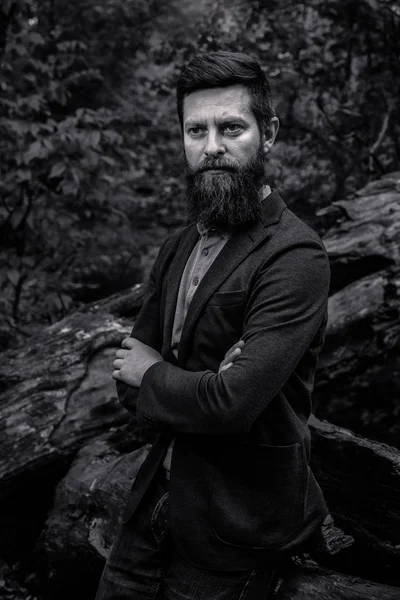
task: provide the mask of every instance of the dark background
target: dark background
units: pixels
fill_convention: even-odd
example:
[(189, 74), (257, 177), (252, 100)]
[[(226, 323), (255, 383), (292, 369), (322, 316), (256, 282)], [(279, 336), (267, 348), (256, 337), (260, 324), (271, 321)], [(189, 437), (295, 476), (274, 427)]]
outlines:
[(147, 0), (2, 0), (0, 11), (0, 336), (3, 348), (30, 337), (38, 328), (59, 320), (76, 307), (143, 280), (164, 237), (185, 223), (180, 133), (175, 112), (174, 86), (179, 68), (197, 52), (219, 49), (241, 50), (257, 57), (270, 77), (281, 129), (268, 164), (271, 185), (276, 185), (291, 208), (323, 234), (324, 225), (315, 218), (318, 210), (385, 173), (399, 169), (400, 147), (400, 65), (399, 60), (400, 10), (397, 2), (382, 0), (273, 1)]
[[(0, 368), (0, 448), (15, 448), (9, 461), (13, 479), (2, 478), (0, 513), (0, 598), (15, 600), (39, 598), (55, 571), (57, 598), (70, 578), (66, 557), (71, 557), (73, 574), (80, 563), (87, 577), (85, 556), (92, 505), (80, 512), (83, 495), (81, 473), (64, 506), (63, 478), (83, 444), (107, 432), (119, 439), (110, 441), (112, 451), (125, 452), (143, 444), (135, 430), (131, 436), (118, 427), (129, 418), (117, 402), (108, 370), (123, 327), (128, 333), (136, 309), (115, 310), (117, 326), (112, 334), (100, 303), (110, 296), (145, 280), (162, 239), (186, 223), (181, 139), (175, 108), (175, 82), (181, 66), (199, 51), (225, 49), (250, 53), (260, 61), (270, 79), (281, 129), (268, 161), (269, 184), (277, 187), (290, 208), (324, 236), (333, 224), (338, 228), (324, 237), (330, 248), (333, 278), (331, 299), (332, 319), (315, 392), (316, 415), (374, 439), (399, 447), (398, 266), (400, 243), (390, 204), (399, 205), (400, 177), (378, 178), (400, 170), (400, 3), (387, 0), (264, 1), (177, 0), (2, 0), (0, 7), (0, 349), (3, 353)], [(45, 546), (62, 568), (51, 571), (39, 555), (40, 578), (31, 563), (30, 553), (49, 514)], [(388, 529), (393, 528), (395, 512), (391, 479), (368, 511), (380, 523), (387, 523), (376, 507), (388, 505)], [(107, 349), (93, 373), (94, 400), (79, 387), (79, 369), (88, 368), (97, 348)], [(54, 417), (61, 435), (45, 450), (57, 400), (65, 392), (76, 404)], [(345, 446), (337, 470), (346, 491), (356, 490), (353, 463), (348, 470)], [(361, 486), (380, 478), (380, 462), (373, 473), (367, 460), (359, 485), (363, 498), (372, 495)], [(317, 449), (322, 471), (332, 475), (336, 455), (330, 447), (326, 454)], [(366, 527), (358, 496), (342, 510)], [(383, 272), (385, 293), (374, 303), (373, 293)], [(385, 244), (374, 238), (374, 226), (389, 230)], [(355, 191), (365, 188), (357, 207), (336, 201), (356, 198)], [(7, 560), (25, 586), (17, 593)], [(101, 565), (96, 555), (90, 583), (94, 587)], [(94, 473), (97, 463), (107, 460), (94, 452), (94, 463), (83, 472)], [(88, 330), (88, 342), (79, 347), (78, 333)], [(89, 337), (99, 323), (101, 343)], [(3, 431), (10, 434), (10, 444), (2, 444)], [(99, 313), (91, 312), (92, 301), (99, 301)], [(362, 285), (363, 277), (371, 275), (372, 286)], [(391, 582), (390, 576), (374, 575), (375, 579)], [(31, 512), (25, 510), (27, 493)], [(56, 600), (51, 591), (45, 600)]]

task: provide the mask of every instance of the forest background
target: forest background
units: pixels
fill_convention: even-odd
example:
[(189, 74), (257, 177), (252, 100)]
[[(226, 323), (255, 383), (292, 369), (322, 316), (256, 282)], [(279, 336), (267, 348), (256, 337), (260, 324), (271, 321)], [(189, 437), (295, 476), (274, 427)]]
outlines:
[(2, 0), (0, 11), (0, 341), (3, 349), (30, 338), (37, 330), (60, 319), (75, 308), (144, 280), (158, 247), (167, 234), (186, 224), (183, 167), (179, 128), (175, 108), (174, 86), (180, 67), (196, 53), (219, 49), (239, 50), (254, 55), (264, 67), (272, 85), (281, 130), (268, 164), (270, 185), (276, 185), (291, 208), (322, 233), (329, 222), (329, 205), (383, 174), (400, 168), (400, 65), (399, 61), (400, 3), (386, 0), (267, 1), (246, 0), (78, 0)]
[[(329, 420), (399, 448), (400, 434), (398, 392), (398, 230), (393, 225), (398, 204), (399, 174), (382, 182), (379, 177), (400, 170), (400, 2), (389, 0), (229, 0), (0, 0), (0, 352), (4, 350), (0, 369), (2, 474), (1, 533), (0, 596), (8, 600), (33, 599), (29, 592), (15, 595), (3, 557), (11, 564), (30, 552), (47, 518), (44, 537), (49, 557), (63, 566), (44, 573), (46, 587), (54, 574), (58, 592), (46, 597), (69, 597), (67, 555), (75, 573), (87, 551), (95, 505), (85, 505), (84, 480), (81, 472), (69, 496), (63, 494), (77, 470), (58, 486), (80, 447), (106, 432), (120, 438), (118, 451), (126, 452), (125, 431), (115, 426), (127, 420), (126, 412), (103, 391), (113, 382), (102, 364), (90, 375), (93, 342), (89, 330), (99, 324), (102, 342), (112, 353), (120, 338), (118, 327), (109, 333), (100, 312), (91, 312), (94, 303), (145, 281), (158, 248), (166, 236), (186, 224), (181, 138), (175, 107), (175, 83), (181, 67), (197, 53), (220, 49), (243, 51), (258, 58), (269, 78), (282, 128), (268, 160), (269, 183), (277, 187), (290, 208), (323, 235), (335, 224), (343, 234), (329, 243), (345, 245), (331, 288), (339, 333), (327, 338), (328, 374), (323, 388), (325, 408), (330, 403)], [(363, 500), (379, 495), (360, 518), (359, 500), (346, 503), (343, 512), (352, 522), (353, 506), (363, 528), (372, 514), (384, 542), (391, 538), (400, 488), (393, 475), (379, 487), (385, 469), (357, 450), (360, 466), (345, 449), (337, 470), (329, 461), (338, 459), (341, 441), (324, 453), (321, 471), (339, 478), (333, 489), (359, 489)], [(357, 552), (367, 572), (373, 563), (386, 568), (389, 555), (359, 554), (371, 545), (362, 539)], [(57, 335), (65, 316), (73, 328), (87, 323), (87, 343), (74, 333), (67, 340)], [(18, 578), (41, 593), (41, 579), (31, 570), (30, 555)], [(81, 456), (94, 456), (93, 463), (84, 462), (84, 472), (97, 473), (97, 441)], [(100, 562), (93, 554), (90, 586), (96, 584)], [(364, 204), (355, 193), (371, 181), (370, 195)], [(388, 234), (383, 242), (371, 243), (379, 224)], [(393, 564), (398, 573), (398, 541), (396, 537)], [(81, 399), (92, 378), (98, 387)], [(355, 310), (352, 295), (355, 288), (362, 296)], [(101, 453), (100, 464), (112, 459), (116, 443), (114, 439), (107, 461)], [(339, 200), (346, 197), (357, 204), (357, 211)], [(64, 392), (68, 396), (67, 409), (59, 410)], [(363, 479), (375, 483), (365, 493)], [(26, 493), (30, 496), (30, 512), (24, 506)], [(72, 508), (76, 492), (79, 517)], [(393, 582), (387, 573), (377, 581)], [(352, 225), (358, 242), (352, 246)], [(388, 521), (375, 508), (381, 505)], [(382, 298), (373, 293), (383, 288)], [(82, 379), (79, 369), (90, 374)], [(366, 309), (365, 321), (358, 316)]]

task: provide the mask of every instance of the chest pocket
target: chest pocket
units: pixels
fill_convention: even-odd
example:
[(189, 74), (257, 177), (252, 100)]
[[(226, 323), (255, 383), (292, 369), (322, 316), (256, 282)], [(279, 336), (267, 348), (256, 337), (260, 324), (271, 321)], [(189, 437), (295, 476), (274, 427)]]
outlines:
[(205, 305), (203, 315), (199, 320), (196, 332), (198, 335), (197, 339), (202, 341), (201, 349), (204, 351), (204, 356), (213, 355), (219, 364), (228, 348), (238, 341), (243, 334), (243, 328), (246, 300), (246, 290), (237, 290), (227, 292), (219, 292), (214, 294)]
[(235, 291), (223, 292), (216, 293), (209, 299), (208, 305), (213, 306), (229, 306), (240, 305), (240, 304), (244, 305), (246, 297), (246, 290), (233, 290)]

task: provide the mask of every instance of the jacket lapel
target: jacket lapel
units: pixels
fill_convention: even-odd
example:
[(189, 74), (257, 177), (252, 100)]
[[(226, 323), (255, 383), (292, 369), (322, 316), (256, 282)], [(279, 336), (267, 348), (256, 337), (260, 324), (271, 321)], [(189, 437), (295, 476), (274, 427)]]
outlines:
[(182, 275), (188, 259), (195, 245), (199, 238), (199, 234), (196, 225), (186, 231), (182, 236), (167, 273), (166, 279), (163, 283), (162, 290), (163, 290), (161, 304), (164, 308), (163, 344), (165, 352), (170, 348), (174, 318), (175, 314), (179, 289)]
[(180, 342), (178, 359), (181, 365), (186, 359), (193, 328), (204, 306), (212, 295), (254, 248), (260, 244), (269, 235), (268, 226), (279, 221), (285, 205), (275, 189), (270, 196), (265, 200), (264, 211), (259, 221), (239, 228), (230, 238), (214, 261), (205, 275), (192, 299), (185, 321)]

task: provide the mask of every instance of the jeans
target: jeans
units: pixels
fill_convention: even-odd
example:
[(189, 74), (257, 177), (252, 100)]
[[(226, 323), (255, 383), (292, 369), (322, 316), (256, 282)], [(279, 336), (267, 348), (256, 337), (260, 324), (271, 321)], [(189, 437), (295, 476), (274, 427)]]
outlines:
[(154, 480), (143, 501), (129, 521), (121, 526), (104, 569), (95, 600), (267, 600), (272, 593), (276, 576), (276, 568), (271, 566), (260, 569), (232, 572), (217, 571), (200, 568), (189, 562), (177, 552), (169, 531), (168, 481), (164, 477), (162, 468), (159, 474)]

